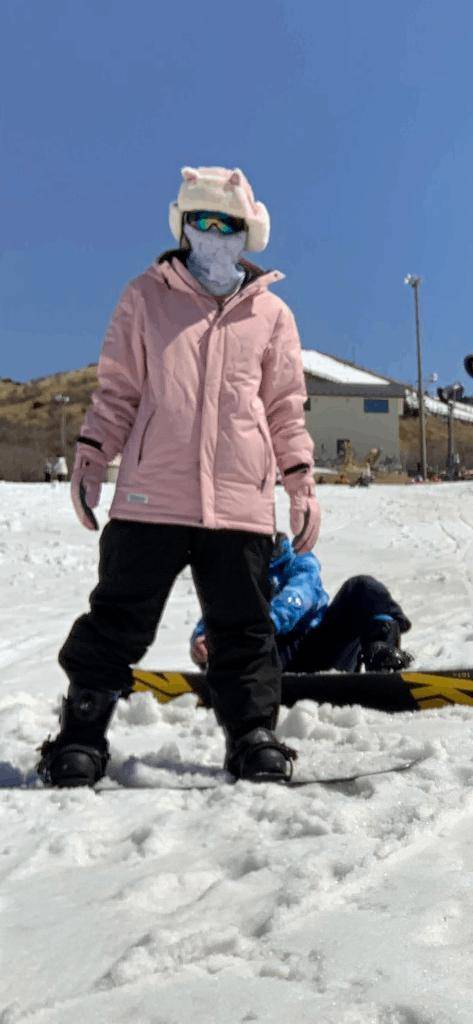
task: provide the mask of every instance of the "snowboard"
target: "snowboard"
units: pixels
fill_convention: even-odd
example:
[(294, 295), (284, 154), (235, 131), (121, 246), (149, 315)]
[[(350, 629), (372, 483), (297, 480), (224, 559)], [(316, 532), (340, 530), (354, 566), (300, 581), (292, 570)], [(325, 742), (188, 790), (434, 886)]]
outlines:
[[(179, 764), (173, 772), (171, 768), (156, 771), (156, 781), (134, 781), (128, 784), (121, 779), (117, 785), (116, 772), (111, 771), (92, 788), (93, 792), (100, 794), (127, 792), (131, 789), (162, 791), (184, 791), (209, 790), (236, 785), (236, 781), (223, 770), (195, 769), (184, 771)], [(350, 769), (338, 775), (300, 775), (295, 767), (293, 776), (284, 782), (268, 784), (297, 789), (316, 785), (328, 787), (353, 783), (376, 776), (405, 773), (426, 759), (424, 754), (405, 760), (390, 760), (384, 756), (371, 765)], [(17, 789), (40, 793), (51, 788), (39, 783), (37, 774), (33, 769), (25, 773), (8, 762), (0, 762), (0, 790)]]
[[(153, 769), (150, 776), (146, 774), (146, 765), (144, 765), (145, 775), (135, 779), (124, 780), (112, 772), (94, 787), (96, 792), (118, 792), (131, 789), (151, 789), (157, 791), (192, 791), (199, 790), (206, 791), (224, 787), (231, 789), (234, 785), (247, 784), (244, 780), (236, 780), (222, 769), (197, 768), (187, 769), (181, 766)], [(424, 753), (402, 760), (399, 754), (365, 757), (361, 759), (361, 763), (332, 774), (321, 774), (319, 769), (305, 765), (305, 771), (295, 766), (293, 775), (285, 780), (252, 780), (250, 786), (267, 784), (285, 788), (304, 788), (312, 786), (329, 786), (346, 785), (377, 776), (405, 773), (426, 759)]]
[[(347, 673), (331, 672), (309, 673), (284, 673), (282, 679), (282, 705), (290, 707), (300, 700), (308, 700), (340, 706), (357, 704), (361, 706), (391, 713), (432, 709), (457, 704), (473, 706), (473, 669), (447, 669), (431, 671), (406, 671), (387, 673)], [(150, 692), (159, 703), (166, 703), (187, 693), (195, 693), (204, 705), (209, 702), (205, 674), (191, 671), (151, 671), (134, 668), (132, 692)]]

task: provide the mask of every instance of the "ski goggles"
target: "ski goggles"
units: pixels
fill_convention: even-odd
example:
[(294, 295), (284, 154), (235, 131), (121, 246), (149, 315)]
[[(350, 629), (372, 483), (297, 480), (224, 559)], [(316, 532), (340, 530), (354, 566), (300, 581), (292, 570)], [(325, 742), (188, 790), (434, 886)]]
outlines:
[(246, 230), (246, 225), (244, 220), (220, 212), (204, 211), (190, 211), (186, 213), (185, 218), (187, 223), (198, 230), (204, 232), (208, 231), (215, 226), (221, 235), (232, 235)]

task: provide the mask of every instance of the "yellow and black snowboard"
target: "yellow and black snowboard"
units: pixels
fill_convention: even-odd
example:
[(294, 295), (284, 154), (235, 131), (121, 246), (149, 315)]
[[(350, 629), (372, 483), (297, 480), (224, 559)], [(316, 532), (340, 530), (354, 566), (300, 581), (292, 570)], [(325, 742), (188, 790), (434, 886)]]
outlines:
[[(330, 672), (294, 674), (285, 672), (282, 681), (282, 704), (289, 707), (301, 700), (312, 700), (318, 703), (328, 703), (339, 706), (355, 704), (387, 712), (415, 711), (442, 707), (453, 704), (473, 705), (473, 669), (449, 669), (431, 671), (407, 671), (388, 673), (342, 673)], [(133, 692), (148, 691), (162, 704), (193, 691), (205, 706), (208, 701), (205, 675), (199, 672), (177, 671), (149, 671), (136, 668), (133, 672)]]

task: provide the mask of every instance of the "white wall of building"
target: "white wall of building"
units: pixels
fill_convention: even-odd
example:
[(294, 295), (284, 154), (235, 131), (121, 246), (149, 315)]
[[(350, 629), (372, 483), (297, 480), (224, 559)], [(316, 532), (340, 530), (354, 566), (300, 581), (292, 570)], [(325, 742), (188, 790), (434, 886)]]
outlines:
[(383, 457), (388, 457), (400, 461), (399, 418), (402, 411), (402, 399), (392, 397), (388, 399), (388, 412), (365, 412), (364, 397), (318, 396), (310, 395), (311, 409), (306, 411), (306, 424), (316, 444), (316, 460), (335, 459), (337, 455), (337, 439), (350, 439), (355, 457), (361, 461), (370, 448), (375, 446), (383, 449)]

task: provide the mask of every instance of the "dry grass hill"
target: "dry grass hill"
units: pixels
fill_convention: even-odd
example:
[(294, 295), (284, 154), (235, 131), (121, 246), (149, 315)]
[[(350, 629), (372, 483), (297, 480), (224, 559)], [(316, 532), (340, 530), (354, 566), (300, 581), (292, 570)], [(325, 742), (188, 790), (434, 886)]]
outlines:
[[(53, 397), (58, 394), (70, 396), (66, 411), (66, 454), (69, 466), (72, 465), (74, 445), (92, 392), (96, 385), (96, 364), (91, 364), (85, 368), (56, 374), (23, 383), (0, 378), (0, 479), (19, 481), (35, 481), (43, 479), (43, 468), (46, 457), (55, 455), (61, 451), (61, 406)], [(440, 417), (429, 416), (427, 422), (427, 443), (429, 464), (436, 469), (444, 470), (447, 451), (447, 423)], [(402, 463), (410, 468), (415, 468), (418, 456), (418, 419), (411, 416), (401, 418), (400, 429)], [(469, 468), (473, 467), (473, 423), (455, 422), (456, 445), (463, 463)], [(373, 438), (372, 445), (378, 442)]]
[[(448, 430), (446, 418), (438, 416), (428, 415), (426, 423), (426, 443), (428, 464), (437, 472), (444, 472), (446, 465), (448, 446)], [(402, 462), (410, 471), (415, 469), (419, 455), (419, 421), (417, 416), (402, 416), (400, 422), (400, 445)], [(455, 449), (459, 452), (462, 465), (468, 469), (473, 469), (473, 423), (455, 420), (454, 429)]]
[(93, 364), (82, 369), (60, 373), (23, 383), (16, 382), (9, 379), (0, 379), (0, 479), (32, 481), (43, 479), (43, 467), (46, 457), (58, 454), (61, 450), (61, 425), (62, 407), (53, 397), (58, 394), (67, 395), (70, 400), (66, 408), (66, 454), (69, 466), (71, 465), (75, 439), (79, 432), (84, 413), (89, 403), (91, 394), (96, 385), (96, 366)]

